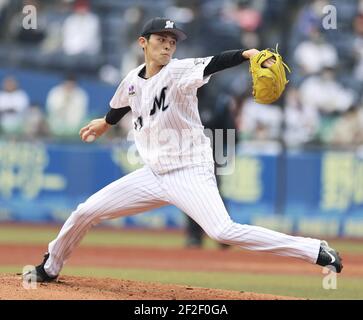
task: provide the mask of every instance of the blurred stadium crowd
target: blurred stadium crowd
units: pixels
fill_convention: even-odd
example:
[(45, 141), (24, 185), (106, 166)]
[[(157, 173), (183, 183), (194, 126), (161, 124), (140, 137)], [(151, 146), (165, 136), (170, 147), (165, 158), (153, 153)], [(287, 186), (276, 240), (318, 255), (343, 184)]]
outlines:
[[(236, 128), (240, 141), (257, 145), (269, 143), (295, 148), (323, 147), (336, 148), (353, 148), (363, 144), (363, 0), (293, 0), (130, 0), (51, 0), (47, 1), (27, 0), (0, 0), (0, 68), (5, 66), (33, 70), (54, 71), (65, 75), (64, 81), (50, 90), (45, 100), (45, 105), (38, 105), (30, 100), (28, 94), (19, 85), (17, 79), (10, 74), (3, 78), (0, 93), (0, 120), (1, 136), (69, 139), (77, 137), (79, 129), (90, 117), (89, 93), (79, 85), (78, 79), (86, 76), (114, 86), (133, 68), (143, 62), (143, 54), (136, 41), (143, 24), (147, 19), (157, 16), (165, 16), (175, 20), (189, 35), (188, 41), (178, 44), (176, 58), (211, 56), (224, 50), (242, 48), (274, 48), (279, 44), (279, 50), (291, 68), (290, 82), (284, 95), (275, 105), (257, 105), (251, 97), (251, 81), (248, 71), (248, 63), (216, 75), (211, 83), (199, 90), (200, 114), (204, 125), (209, 128)], [(23, 29), (23, 7), (29, 4), (37, 8), (37, 29)], [(337, 13), (337, 29), (324, 29), (322, 22), (328, 5), (334, 5)], [(125, 134), (132, 123), (127, 117), (110, 133), (110, 137)], [(103, 113), (97, 116), (103, 116), (109, 108), (105, 104)]]

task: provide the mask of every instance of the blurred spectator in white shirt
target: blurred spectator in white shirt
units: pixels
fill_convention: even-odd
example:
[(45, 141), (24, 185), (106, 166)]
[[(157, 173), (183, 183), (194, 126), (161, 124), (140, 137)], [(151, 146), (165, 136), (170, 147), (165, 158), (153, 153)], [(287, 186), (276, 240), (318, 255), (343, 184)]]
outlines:
[(63, 33), (63, 49), (66, 55), (78, 55), (82, 54), (89, 55), (95, 55), (99, 53), (101, 48), (101, 43), (100, 22), (98, 17), (90, 11), (90, 7), (87, 0), (78, 0), (75, 4), (74, 9), (74, 13), (65, 19), (64, 24), (62, 29)]
[(47, 97), (46, 104), (48, 123), (51, 133), (57, 136), (70, 136), (77, 135), (81, 127), (86, 120), (88, 109), (88, 95), (83, 89), (78, 86), (76, 80), (73, 75), (68, 75), (63, 83), (51, 89)]
[(312, 76), (303, 81), (299, 89), (300, 95), (303, 105), (305, 105), (314, 108), (320, 112), (327, 114), (335, 112), (344, 112), (352, 106), (356, 98), (355, 92), (351, 89), (345, 88), (335, 79), (335, 70), (330, 68), (325, 68), (322, 72), (316, 76)]
[(328, 138), (328, 142), (334, 145), (344, 147), (355, 146), (363, 144), (363, 107), (353, 106), (343, 115), (335, 122), (333, 127)]
[(300, 96), (298, 89), (292, 87), (287, 90), (285, 104), (285, 127), (283, 135), (286, 145), (290, 147), (295, 147), (303, 145), (314, 140), (315, 137), (318, 132), (320, 119), (319, 118), (319, 114), (316, 108), (311, 107), (307, 105), (302, 104)]
[(4, 133), (22, 133), (23, 125), (24, 120), (26, 111), (29, 106), (29, 100), (28, 96), (26, 92), (19, 88), (18, 84), (15, 78), (11, 77), (7, 77), (3, 80), (2, 87), (2, 91), (0, 91), (0, 122), (1, 128)]
[(240, 121), (238, 127), (243, 138), (255, 140), (274, 140), (279, 138), (283, 116), (281, 109), (275, 105), (269, 105), (259, 104), (254, 101), (252, 97), (245, 100), (242, 104), (241, 113), (239, 117)]
[(297, 64), (301, 69), (300, 71), (305, 75), (315, 74), (321, 71), (325, 67), (336, 67), (338, 60), (338, 56), (336, 48), (330, 44), (326, 42), (321, 32), (317, 29), (313, 29), (310, 33), (310, 39), (303, 42), (298, 45), (295, 50), (294, 55), (294, 59)]

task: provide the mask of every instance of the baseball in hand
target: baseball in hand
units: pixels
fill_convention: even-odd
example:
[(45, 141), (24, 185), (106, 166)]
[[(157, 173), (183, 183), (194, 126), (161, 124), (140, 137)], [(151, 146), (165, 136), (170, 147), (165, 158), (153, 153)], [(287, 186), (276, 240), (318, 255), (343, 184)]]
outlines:
[(95, 141), (96, 137), (94, 134), (90, 134), (90, 136), (89, 134), (85, 140), (86, 142), (90, 143), (94, 141)]

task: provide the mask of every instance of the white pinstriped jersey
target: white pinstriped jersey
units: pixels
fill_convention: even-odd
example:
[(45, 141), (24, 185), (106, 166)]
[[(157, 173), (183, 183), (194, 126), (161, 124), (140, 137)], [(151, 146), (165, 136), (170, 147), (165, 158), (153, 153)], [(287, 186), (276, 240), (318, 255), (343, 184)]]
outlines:
[(111, 108), (131, 107), (134, 126), (135, 143), (139, 153), (144, 162), (157, 173), (168, 172), (175, 169), (197, 164), (206, 163), (213, 164), (213, 157), (209, 139), (205, 136), (199, 115), (198, 108), (197, 89), (207, 83), (211, 76), (203, 77), (204, 70), (213, 57), (205, 57), (207, 58), (173, 59), (155, 75), (148, 79), (144, 79), (138, 75), (145, 64), (134, 69), (126, 76), (119, 86), (110, 103)]

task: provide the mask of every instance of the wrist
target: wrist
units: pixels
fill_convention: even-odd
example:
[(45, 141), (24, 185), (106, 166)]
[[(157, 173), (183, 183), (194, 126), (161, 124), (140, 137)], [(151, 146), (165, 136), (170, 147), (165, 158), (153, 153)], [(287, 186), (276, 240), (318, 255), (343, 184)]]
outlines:
[(113, 125), (107, 122), (107, 117), (105, 114), (104, 118), (102, 118), (104, 123), (103, 124), (105, 128), (108, 128), (112, 126)]
[(246, 59), (250, 59), (254, 57), (256, 55), (260, 53), (260, 51), (256, 49), (248, 49), (250, 50), (246, 50), (242, 52), (242, 56)]
[(108, 128), (112, 127), (112, 124), (107, 122), (107, 118), (108, 117), (104, 116), (103, 121), (104, 122), (103, 125), (105, 129), (110, 129)]

